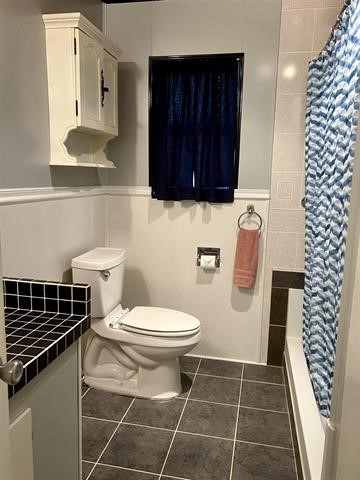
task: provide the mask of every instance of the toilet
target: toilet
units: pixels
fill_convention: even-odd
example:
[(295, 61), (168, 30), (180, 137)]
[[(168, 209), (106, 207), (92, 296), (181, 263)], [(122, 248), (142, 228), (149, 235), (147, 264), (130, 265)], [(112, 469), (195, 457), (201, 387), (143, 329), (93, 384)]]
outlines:
[(125, 249), (103, 248), (97, 248), (72, 259), (73, 282), (89, 284), (91, 288), (91, 308), (92, 316), (90, 333), (85, 350), (83, 366), (84, 372), (84, 381), (88, 386), (110, 392), (152, 399), (168, 399), (180, 394), (182, 390), (180, 376), (179, 357), (191, 351), (200, 341), (201, 336), (199, 320), (191, 315), (167, 308), (138, 306), (131, 310), (122, 308), (121, 302), (126, 254)]

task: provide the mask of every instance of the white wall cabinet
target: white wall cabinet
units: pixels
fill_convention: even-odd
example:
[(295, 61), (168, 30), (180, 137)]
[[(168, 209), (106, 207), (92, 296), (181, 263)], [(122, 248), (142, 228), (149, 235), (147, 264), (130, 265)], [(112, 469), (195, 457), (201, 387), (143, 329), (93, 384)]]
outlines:
[(58, 165), (114, 168), (113, 164), (106, 156), (105, 148), (108, 141), (118, 134), (117, 65), (122, 51), (109, 42), (105, 36), (80, 13), (42, 15), (46, 31), (46, 40), (51, 152), (50, 165)]

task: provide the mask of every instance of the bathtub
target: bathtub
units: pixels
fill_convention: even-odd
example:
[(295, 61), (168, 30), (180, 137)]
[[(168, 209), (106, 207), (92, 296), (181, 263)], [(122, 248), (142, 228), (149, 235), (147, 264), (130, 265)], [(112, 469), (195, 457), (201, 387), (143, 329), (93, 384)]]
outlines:
[(299, 447), (304, 480), (321, 480), (321, 476), (324, 452), (325, 440), (325, 433), (327, 428), (328, 422), (319, 412), (313, 392), (302, 344), (302, 313), (303, 291), (299, 290), (289, 289), (287, 325), (287, 330), (285, 346), (285, 359), (288, 375), (289, 385)]

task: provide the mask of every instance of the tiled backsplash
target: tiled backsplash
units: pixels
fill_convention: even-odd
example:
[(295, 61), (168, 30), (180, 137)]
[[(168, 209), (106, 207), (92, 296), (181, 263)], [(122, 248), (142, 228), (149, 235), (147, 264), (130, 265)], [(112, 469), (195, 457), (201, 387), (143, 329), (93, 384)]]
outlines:
[(84, 316), (90, 314), (90, 286), (79, 284), (68, 284), (36, 280), (5, 278), (3, 279), (4, 299), (5, 307), (28, 310), (52, 312), (57, 313), (80, 315)]

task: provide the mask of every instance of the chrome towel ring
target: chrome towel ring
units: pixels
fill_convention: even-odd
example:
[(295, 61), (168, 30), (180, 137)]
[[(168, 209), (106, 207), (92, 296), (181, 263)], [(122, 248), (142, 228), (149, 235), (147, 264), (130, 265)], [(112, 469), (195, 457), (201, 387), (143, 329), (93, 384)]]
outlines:
[(238, 226), (240, 229), (241, 225), (240, 223), (242, 218), (246, 215), (250, 216), (254, 215), (258, 218), (260, 223), (259, 226), (259, 230), (261, 230), (263, 222), (262, 217), (256, 212), (253, 204), (249, 204), (248, 206), (247, 204), (246, 212), (244, 212), (239, 216), (238, 221)]

